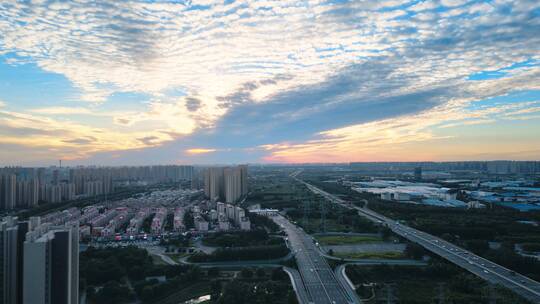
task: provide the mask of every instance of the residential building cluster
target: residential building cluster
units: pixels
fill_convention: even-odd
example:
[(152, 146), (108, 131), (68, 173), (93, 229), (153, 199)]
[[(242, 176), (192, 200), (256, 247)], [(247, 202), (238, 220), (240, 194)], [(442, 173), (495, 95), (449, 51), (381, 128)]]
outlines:
[[(52, 225), (65, 225), (77, 223), (81, 225), (79, 231), (81, 238), (119, 239), (128, 239), (143, 238), (146, 234), (158, 236), (163, 233), (168, 216), (175, 216), (174, 223), (174, 232), (182, 232), (186, 230), (183, 221), (184, 210), (191, 205), (192, 196), (202, 196), (202, 192), (194, 190), (166, 190), (164, 191), (157, 191), (131, 198), (80, 208), (73, 207), (65, 210), (51, 212), (41, 217), (40, 221), (45, 224)], [(141, 231), (146, 220), (150, 220), (149, 231), (145, 232)]]
[(184, 220), (185, 212), (184, 208), (180, 207), (178, 207), (174, 210), (173, 221), (173, 227), (174, 231), (184, 231), (186, 227), (185, 226)]
[[(58, 304), (77, 304), (79, 300), (79, 240), (78, 223), (70, 221), (62, 225), (55, 225), (50, 222), (42, 222), (40, 217), (32, 217), (27, 221), (20, 221), (15, 217), (5, 217), (0, 222), (0, 260), (4, 263), (0, 263), (0, 302), (7, 304), (47, 304), (51, 303)], [(49, 220), (61, 220), (57, 218)]]
[(113, 183), (110, 175), (90, 176), (79, 174), (77, 170), (69, 170), (68, 174), (61, 174), (62, 170), (66, 173), (64, 169), (58, 168), (47, 169), (43, 168), (4, 168), (0, 170), (0, 210), (10, 210), (36, 207), (40, 202), (57, 203), (72, 200), (78, 197), (85, 196), (93, 196), (111, 193), (113, 190)]
[(133, 166), (111, 167), (84, 167), (73, 169), (76, 170), (85, 176), (93, 176), (110, 175), (114, 181), (143, 181), (151, 183), (164, 182), (177, 182), (183, 180), (191, 180), (194, 173), (194, 167), (187, 165), (160, 165), (158, 166)]
[(224, 201), (227, 203), (233, 203), (248, 194), (248, 170), (247, 165), (238, 165), (240, 166), (228, 167), (212, 167), (204, 169), (204, 187), (205, 195), (212, 201)]
[(251, 229), (251, 223), (249, 219), (246, 215), (245, 209), (235, 205), (219, 202), (205, 201), (201, 201), (197, 204), (192, 206), (191, 210), (194, 220), (195, 230), (203, 233), (208, 232), (241, 230), (248, 231)]
[(180, 166), (173, 165), (169, 166), (114, 167), (87, 167), (65, 168), (60, 167), (38, 168), (7, 167), (0, 169), (0, 210), (10, 210), (36, 207), (40, 202), (57, 203), (71, 200), (81, 197), (88, 197), (108, 194), (113, 192), (115, 183), (142, 182), (146, 183), (169, 182), (177, 182), (183, 180), (192, 180), (194, 173), (194, 166)]
[[(89, 223), (86, 224), (91, 227), (91, 236), (99, 238), (109, 239), (113, 238), (118, 239), (127, 239), (144, 238), (148, 235), (158, 236), (165, 233), (165, 227), (168, 217), (180, 216), (184, 211), (179, 211), (191, 204), (192, 197), (201, 195), (201, 191), (193, 190), (165, 190), (163, 191), (156, 191), (135, 197), (107, 203), (100, 207), (101, 213)], [(174, 232), (183, 232), (185, 228), (179, 225), (175, 228), (171, 227)], [(143, 231), (145, 221), (149, 221), (148, 231)], [(183, 218), (175, 220), (183, 225)]]
[(160, 234), (163, 230), (166, 218), (169, 213), (169, 209), (168, 208), (160, 207), (155, 210), (155, 214), (152, 220), (151, 227), (151, 232), (154, 234)]
[(148, 218), (151, 214), (151, 209), (149, 208), (142, 208), (137, 211), (135, 216), (131, 219), (128, 226), (126, 230), (126, 233), (131, 237), (132, 237), (140, 233), (143, 223), (147, 217)]

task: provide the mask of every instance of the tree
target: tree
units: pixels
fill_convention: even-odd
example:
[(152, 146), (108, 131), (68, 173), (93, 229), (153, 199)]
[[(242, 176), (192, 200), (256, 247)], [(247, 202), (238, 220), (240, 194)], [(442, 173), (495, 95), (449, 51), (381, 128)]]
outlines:
[(275, 281), (284, 280), (288, 279), (288, 277), (286, 273), (280, 268), (275, 268), (272, 270), (271, 279), (271, 280)]
[(264, 269), (262, 268), (257, 268), (256, 271), (256, 276), (260, 278), (262, 278), (266, 276), (266, 273)]
[(521, 243), (521, 247), (524, 251), (531, 252), (540, 252), (540, 243), (523, 243), (522, 245)]
[(413, 259), (421, 259), (426, 253), (423, 247), (415, 243), (409, 242), (406, 247), (405, 251), (405, 255)]
[(219, 268), (215, 267), (213, 267), (208, 270), (208, 276), (216, 277), (219, 276), (220, 272)]
[(200, 278), (201, 272), (200, 268), (197, 266), (190, 266), (188, 270), (185, 275), (185, 279), (188, 281), (196, 281)]
[(241, 272), (241, 276), (244, 278), (252, 278), (253, 276), (253, 271), (249, 268), (242, 268)]
[(114, 281), (108, 281), (95, 295), (95, 299), (97, 303), (108, 304), (124, 303), (129, 302), (132, 296), (128, 288), (119, 284), (118, 282)]
[(485, 252), (489, 250), (489, 244), (487, 241), (483, 240), (471, 240), (465, 242), (467, 248), (476, 254), (480, 254), (481, 255), (485, 253)]
[(294, 292), (290, 292), (288, 293), (287, 302), (289, 304), (298, 304), (298, 301), (295, 293)]
[(212, 280), (210, 284), (211, 295), (211, 299), (213, 303), (214, 302), (219, 298), (221, 291), (221, 283), (217, 280)]
[(147, 301), (149, 301), (153, 299), (154, 295), (152, 286), (144, 286), (140, 294), (141, 299), (146, 302)]
[(193, 214), (189, 211), (184, 214), (184, 224), (187, 230), (194, 228), (194, 223)]
[(328, 255), (333, 256), (334, 254), (334, 253), (333, 249), (329, 249), (328, 251)]
[(382, 237), (384, 240), (388, 240), (392, 234), (392, 231), (387, 227), (382, 227), (380, 228), (380, 232), (382, 236)]
[(222, 295), (217, 302), (221, 304), (237, 304), (252, 303), (253, 298), (253, 294), (251, 290), (248, 285), (242, 282), (237, 280), (233, 280), (224, 286)]
[(445, 233), (441, 235), (441, 238), (449, 242), (453, 242), (455, 241), (455, 237), (452, 235), (448, 233)]

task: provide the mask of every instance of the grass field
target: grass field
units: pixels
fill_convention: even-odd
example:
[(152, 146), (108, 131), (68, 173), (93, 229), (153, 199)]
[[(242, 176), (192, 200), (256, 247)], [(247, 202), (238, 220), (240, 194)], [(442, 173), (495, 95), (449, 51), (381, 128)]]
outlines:
[(310, 218), (308, 222), (304, 223), (302, 219), (298, 219), (297, 223), (305, 229), (308, 233), (321, 232), (348, 232), (352, 231), (352, 227), (348, 225), (341, 224), (332, 219), (327, 219), (325, 223), (325, 228), (323, 231), (321, 224), (321, 218)]
[(370, 243), (383, 242), (382, 238), (374, 236), (349, 236), (331, 235), (326, 236), (317, 236), (316, 238), (318, 242), (322, 245), (346, 245), (353, 244)]
[(404, 255), (400, 252), (351, 252), (349, 253), (335, 253), (334, 256), (339, 258), (352, 259), (400, 259), (404, 258)]

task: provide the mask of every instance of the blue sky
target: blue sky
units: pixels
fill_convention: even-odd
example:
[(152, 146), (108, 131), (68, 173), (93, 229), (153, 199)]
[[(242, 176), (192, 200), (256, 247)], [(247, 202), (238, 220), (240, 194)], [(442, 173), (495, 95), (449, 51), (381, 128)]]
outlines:
[(339, 1), (335, 0), (277, 1), (191, 1), (72, 2), (34, 1), (25, 2), (3, 1), (0, 7), (0, 165), (48, 165), (62, 158), (67, 165), (89, 164), (106, 165), (176, 163), (312, 162), (510, 159), (540, 159), (540, 3), (531, 0), (515, 1), (496, 0), (484, 1), (451, 0), (429, 1)]

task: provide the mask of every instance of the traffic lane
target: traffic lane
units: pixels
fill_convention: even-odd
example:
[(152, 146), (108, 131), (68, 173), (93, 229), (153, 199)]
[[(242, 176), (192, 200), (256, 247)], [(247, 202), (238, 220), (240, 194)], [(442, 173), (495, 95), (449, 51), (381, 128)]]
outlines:
[(296, 230), (287, 223), (283, 221), (279, 221), (285, 225), (283, 226), (288, 228), (287, 230), (291, 246), (296, 252), (296, 255), (295, 255), (301, 276), (308, 293), (311, 299), (315, 303), (320, 303), (322, 304), (329, 303), (329, 301), (324, 301), (327, 296), (322, 285), (322, 283), (312, 271), (308, 256), (306, 256), (306, 250), (301, 241), (301, 237), (299, 237)]
[[(409, 237), (414, 241), (420, 244), (429, 250), (445, 258), (455, 264), (492, 283), (500, 283), (510, 289), (536, 302), (540, 303), (540, 296), (536, 290), (537, 284), (533, 286), (527, 286), (510, 278), (507, 277), (507, 271), (503, 271), (495, 272), (478, 262), (470, 260), (458, 255), (445, 247), (434, 244), (421, 238), (413, 234)], [(537, 282), (530, 279), (529, 280), (536, 283)], [(479, 256), (477, 260), (481, 260)]]
[(318, 303), (348, 303), (348, 296), (338, 280), (335, 277), (330, 267), (321, 257), (311, 238), (306, 235), (303, 231), (284, 219), (279, 218), (279, 222), (287, 231), (291, 246), (296, 252), (296, 257), (300, 272), (304, 280), (304, 284), (310, 293), (312, 300)]
[[(510, 274), (514, 272), (491, 261), (469, 252), (453, 244), (437, 238), (425, 233), (421, 233), (418, 235), (412, 235), (416, 240), (424, 242), (428, 245), (443, 251), (447, 253), (458, 257), (470, 264), (476, 265), (490, 272), (506, 275)], [(526, 284), (538, 285), (537, 282), (525, 276), (515, 273), (515, 279), (511, 278), (506, 278), (513, 281), (518, 280), (524, 280)], [(432, 239), (425, 240), (426, 235), (432, 237)], [(397, 231), (403, 231), (402, 229)]]
[[(517, 293), (538, 302), (540, 297), (535, 288), (540, 285), (539, 283), (531, 279), (525, 277), (522, 283), (518, 283), (497, 272), (490, 273), (490, 271), (485, 269), (485, 266), (479, 265), (476, 263), (472, 263), (483, 269), (481, 273), (462, 262), (464, 258), (453, 252), (458, 248), (462, 251), (466, 251), (456, 246), (449, 246), (455, 250), (445, 250), (446, 246), (438, 245), (433, 245), (431, 242), (425, 241), (421, 243), (425, 247), (458, 265), (468, 270), (482, 278), (487, 278), (490, 282), (491, 276), (495, 275), (499, 277), (497, 281), (501, 280), (505, 286), (512, 289), (513, 286), (518, 287), (519, 292)], [(390, 224), (388, 225), (393, 228), (394, 221), (387, 218), (372, 211), (357, 207), (353, 207), (356, 209), (363, 215), (377, 222)], [(332, 195), (302, 181), (311, 191), (321, 194), (332, 202), (344, 205), (342, 200), (336, 198)], [(415, 235), (419, 234), (419, 231), (409, 228), (412, 233), (403, 235), (401, 235), (408, 239), (422, 239)], [(492, 263), (495, 265), (494, 268), (503, 270), (504, 268), (498, 264)], [(420, 232), (420, 235), (427, 237), (434, 237), (426, 233)], [(536, 286), (534, 288), (529, 288), (528, 284)]]
[(305, 285), (312, 299), (316, 303), (330, 303), (326, 289), (324, 285), (324, 281), (319, 278), (318, 274), (311, 264), (308, 256), (304, 253), (300, 252), (298, 255), (298, 263), (300, 272), (304, 281), (304, 285)]
[[(417, 240), (420, 239), (441, 250), (450, 254), (458, 254), (464, 259), (472, 258), (475, 260), (474, 264), (478, 264), (489, 272), (493, 272), (505, 276), (514, 272), (491, 261), (476, 255), (466, 250), (451, 243), (419, 230), (409, 227), (401, 225), (396, 225), (394, 221), (387, 219), (387, 223), (392, 230), (396, 230), (398, 232), (402, 232), (402, 236), (409, 239), (413, 238)], [(540, 290), (540, 284), (537, 282), (525, 276), (519, 274), (515, 274), (520, 280), (525, 282), (518, 283), (511, 279), (505, 278), (517, 284), (522, 284), (529, 285), (534, 288), (535, 292)], [(426, 238), (428, 240), (423, 240), (422, 238)]]
[(301, 278), (300, 274), (297, 270), (292, 268), (285, 267), (283, 268), (289, 275), (291, 280), (294, 285), (297, 296), (300, 304), (308, 304), (309, 300), (306, 289)]
[[(435, 245), (429, 241), (425, 241), (418, 237), (418, 235), (426, 237), (434, 237), (428, 234), (415, 230), (413, 231), (407, 231), (408, 235), (403, 231), (404, 237), (422, 244), (423, 246), (440, 255), (450, 260), (449, 257), (454, 257), (454, 255), (446, 251), (444, 247), (448, 247), (452, 251), (456, 251), (461, 252), (461, 259), (453, 259), (452, 262), (466, 269), (480, 277), (492, 282), (501, 283), (512, 290), (514, 290), (519, 294), (524, 295), (524, 292), (531, 292), (519, 286), (524, 284), (521, 284), (507, 278), (499, 278), (496, 274), (503, 276), (508, 275), (510, 271), (501, 266), (490, 261), (477, 256), (445, 241), (443, 245)], [(465, 264), (464, 260), (466, 255), (472, 255), (476, 260), (483, 261), (485, 265), (489, 265), (498, 271), (486, 270), (488, 273), (476, 269)], [(538, 283), (528, 277), (522, 276), (524, 281), (526, 282), (525, 287), (528, 285), (534, 286), (533, 290), (537, 288)], [(525, 296), (530, 299), (533, 298), (535, 302), (540, 301), (534, 291)], [(477, 267), (482, 267), (481, 263), (474, 262), (473, 265)], [(376, 220), (379, 219), (371, 214), (369, 215)]]

